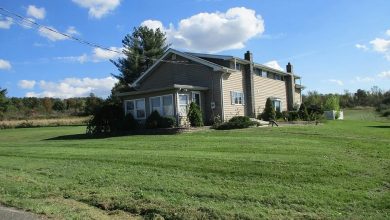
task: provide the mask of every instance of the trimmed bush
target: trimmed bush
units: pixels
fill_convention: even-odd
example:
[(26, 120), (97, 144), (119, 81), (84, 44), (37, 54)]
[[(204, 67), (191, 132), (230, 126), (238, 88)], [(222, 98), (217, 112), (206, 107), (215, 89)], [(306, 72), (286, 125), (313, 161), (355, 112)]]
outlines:
[(158, 111), (153, 111), (146, 120), (145, 125), (146, 128), (151, 129), (158, 128), (159, 126), (160, 120), (161, 122), (161, 116)]
[(299, 115), (297, 111), (289, 111), (288, 114), (288, 121), (295, 121), (299, 119)]
[(123, 110), (121, 106), (109, 103), (105, 103), (104, 105), (96, 109), (94, 113), (92, 118), (90, 120), (87, 125), (87, 134), (94, 134), (92, 135), (112, 133), (121, 130), (123, 122), (124, 114)]
[(216, 126), (214, 128), (218, 130), (224, 130), (237, 129), (248, 128), (248, 127), (257, 125), (257, 123), (253, 121), (251, 121), (249, 117), (245, 116), (236, 116), (232, 118), (229, 121)]
[(300, 106), (298, 113), (298, 115), (300, 119), (305, 121), (309, 120), (309, 115), (306, 107), (304, 103), (303, 102)]
[(190, 105), (188, 114), (188, 118), (191, 126), (196, 127), (200, 127), (204, 125), (203, 122), (203, 118), (202, 113), (199, 106), (194, 102), (193, 101)]
[(121, 130), (127, 131), (131, 130), (135, 130), (135, 129), (139, 128), (139, 124), (137, 120), (134, 118), (132, 114), (127, 114), (124, 118), (122, 123)]
[(161, 117), (160, 121), (158, 125), (159, 128), (170, 128), (175, 127), (176, 123), (176, 118), (172, 116), (169, 116), (165, 117)]
[(263, 111), (258, 117), (258, 118), (266, 121), (275, 120), (276, 114), (275, 109), (270, 98), (267, 98), (264, 110)]
[(170, 116), (164, 117), (159, 114), (158, 111), (153, 111), (150, 115), (146, 120), (145, 127), (149, 129), (164, 128), (171, 128), (175, 126), (176, 124), (176, 120), (174, 117)]

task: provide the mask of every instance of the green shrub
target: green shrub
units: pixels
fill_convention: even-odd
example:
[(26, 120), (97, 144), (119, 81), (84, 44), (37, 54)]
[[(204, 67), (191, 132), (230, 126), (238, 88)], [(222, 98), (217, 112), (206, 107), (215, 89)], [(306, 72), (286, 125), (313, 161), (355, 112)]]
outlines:
[(146, 120), (145, 125), (146, 128), (151, 129), (157, 128), (159, 127), (159, 123), (161, 120), (161, 116), (158, 111), (156, 111), (156, 110), (152, 112)]
[(306, 107), (304, 103), (302, 103), (299, 108), (298, 113), (298, 115), (300, 119), (305, 121), (309, 120), (309, 115)]
[(280, 111), (276, 111), (275, 118), (278, 119), (283, 119), (284, 118), (282, 113)]
[(288, 114), (288, 121), (295, 121), (299, 119), (299, 115), (297, 111), (289, 111)]
[(160, 115), (158, 111), (153, 111), (146, 120), (145, 125), (145, 127), (149, 129), (164, 128), (171, 128), (175, 126), (176, 124), (176, 120), (174, 117), (170, 116), (164, 117)]
[(139, 128), (139, 124), (137, 120), (134, 118), (132, 114), (127, 114), (123, 119), (122, 123), (121, 130), (127, 131), (131, 130), (135, 130), (135, 129)]
[(258, 119), (261, 119), (266, 121), (275, 120), (276, 115), (275, 110), (275, 109), (270, 98), (267, 98), (264, 110), (263, 111), (258, 117)]
[(204, 125), (203, 122), (203, 118), (202, 113), (198, 105), (194, 102), (193, 101), (190, 105), (188, 115), (189, 123), (190, 121), (191, 126), (196, 127), (200, 127)]
[(176, 123), (176, 118), (172, 116), (169, 116), (165, 117), (161, 117), (161, 118), (158, 125), (159, 128), (170, 128), (175, 127)]
[(247, 127), (258, 125), (257, 122), (251, 121), (249, 117), (245, 116), (236, 116), (232, 118), (229, 121), (216, 126), (214, 128), (218, 130), (223, 130), (236, 129), (249, 128)]
[(93, 134), (93, 135), (113, 133), (122, 129), (124, 114), (122, 107), (120, 105), (108, 103), (107, 102), (98, 108), (96, 108), (94, 113), (92, 117), (89, 121), (87, 125), (87, 134)]

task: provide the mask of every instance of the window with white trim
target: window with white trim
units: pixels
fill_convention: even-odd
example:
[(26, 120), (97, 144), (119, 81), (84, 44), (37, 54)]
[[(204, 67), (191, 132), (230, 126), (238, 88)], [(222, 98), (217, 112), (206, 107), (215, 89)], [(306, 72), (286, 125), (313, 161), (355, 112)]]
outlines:
[(171, 95), (166, 95), (162, 96), (152, 97), (150, 99), (150, 110), (151, 112), (156, 111), (158, 111), (160, 115), (165, 116), (173, 116), (174, 113), (173, 108), (173, 96)]
[(138, 99), (134, 100), (126, 100), (125, 103), (125, 113), (128, 114), (132, 114), (134, 118), (139, 119), (144, 119), (146, 118), (145, 103), (145, 99)]
[(180, 116), (186, 116), (188, 111), (189, 97), (187, 94), (179, 94), (179, 96), (178, 111)]
[(274, 107), (276, 112), (281, 112), (281, 101), (279, 99), (276, 99), (272, 100), (272, 103)]
[(231, 91), (231, 103), (234, 105), (244, 105), (244, 93), (240, 92)]

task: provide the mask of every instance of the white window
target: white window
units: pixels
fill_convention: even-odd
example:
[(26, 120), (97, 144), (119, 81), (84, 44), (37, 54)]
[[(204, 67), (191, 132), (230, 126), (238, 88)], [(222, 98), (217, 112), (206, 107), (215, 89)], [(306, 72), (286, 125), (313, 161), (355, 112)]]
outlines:
[(199, 107), (201, 106), (200, 93), (201, 92), (192, 92), (192, 102), (195, 102)]
[(241, 92), (237, 92), (231, 91), (231, 102), (234, 106), (234, 104), (237, 105), (243, 105), (244, 103), (244, 94)]
[(179, 106), (178, 104), (179, 109), (178, 109), (180, 117), (181, 116), (185, 116), (187, 115), (189, 100), (189, 98), (187, 94), (179, 94)]
[(150, 99), (150, 110), (151, 112), (156, 111), (158, 111), (160, 115), (167, 116), (171, 116), (174, 114), (173, 109), (173, 96), (171, 95), (166, 95), (162, 96), (152, 97)]
[(236, 65), (235, 69), (237, 70), (241, 70), (241, 64), (240, 63), (236, 63)]
[(151, 112), (155, 111), (159, 112), (160, 115), (162, 115), (163, 111), (162, 113), (161, 97), (153, 97), (151, 98), (150, 99), (150, 110)]
[(275, 100), (272, 100), (272, 102), (276, 112), (281, 112), (281, 101), (277, 99), (273, 99)]
[(266, 71), (262, 71), (262, 72), (261, 76), (265, 78), (269, 77), (268, 76), (267, 72)]
[(125, 113), (128, 114), (132, 114), (134, 118), (139, 119), (145, 119), (146, 116), (145, 111), (145, 99), (138, 99), (134, 100), (126, 100), (125, 103)]

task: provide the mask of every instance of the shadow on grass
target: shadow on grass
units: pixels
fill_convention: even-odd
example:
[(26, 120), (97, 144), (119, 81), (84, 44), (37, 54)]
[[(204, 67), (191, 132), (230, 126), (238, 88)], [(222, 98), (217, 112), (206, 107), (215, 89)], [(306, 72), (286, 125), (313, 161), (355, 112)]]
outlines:
[(390, 125), (380, 125), (376, 126), (368, 126), (366, 127), (377, 128), (390, 128)]
[(141, 129), (133, 131), (127, 132), (120, 132), (108, 134), (95, 135), (85, 134), (86, 133), (80, 134), (65, 135), (49, 138), (43, 140), (79, 140), (98, 139), (102, 139), (116, 137), (128, 136), (139, 135), (173, 135), (182, 133), (188, 129), (184, 128), (167, 128), (165, 129)]

